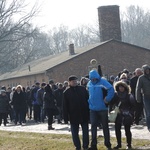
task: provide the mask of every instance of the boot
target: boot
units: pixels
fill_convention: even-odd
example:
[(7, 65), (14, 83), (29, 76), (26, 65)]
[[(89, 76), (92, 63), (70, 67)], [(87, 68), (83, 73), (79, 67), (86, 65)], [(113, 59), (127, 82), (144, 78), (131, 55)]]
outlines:
[(126, 149), (131, 150), (132, 148), (131, 144), (130, 146), (127, 146)]
[(60, 119), (58, 119), (58, 124), (61, 124), (62, 123)]
[(113, 148), (114, 149), (118, 149), (122, 147), (121, 145), (118, 145)]
[(48, 130), (53, 130), (56, 129), (52, 127), (52, 125), (49, 125), (48, 128)]

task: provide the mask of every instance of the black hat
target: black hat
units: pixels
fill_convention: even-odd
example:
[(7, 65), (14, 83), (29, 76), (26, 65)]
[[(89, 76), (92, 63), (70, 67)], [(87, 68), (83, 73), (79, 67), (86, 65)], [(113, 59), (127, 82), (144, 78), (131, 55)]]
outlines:
[(68, 77), (69, 82), (70, 81), (79, 79), (74, 75), (72, 75)]
[(35, 82), (35, 85), (40, 85), (40, 82), (36, 81), (38, 82)]
[(42, 85), (40, 86), (45, 86), (47, 84), (44, 82), (40, 84)]
[(54, 83), (53, 79), (50, 79), (49, 82), (49, 84), (53, 84)]

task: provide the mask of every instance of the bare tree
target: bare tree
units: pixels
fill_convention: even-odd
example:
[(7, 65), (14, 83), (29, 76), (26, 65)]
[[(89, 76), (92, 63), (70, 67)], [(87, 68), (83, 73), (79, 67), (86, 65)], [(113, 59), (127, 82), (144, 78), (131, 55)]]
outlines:
[(93, 43), (97, 43), (99, 40), (99, 38), (97, 36), (97, 32), (94, 32), (97, 30), (89, 26), (87, 26), (83, 25), (79, 27), (75, 29), (74, 29), (70, 32), (70, 36), (76, 47), (83, 47)]
[[(14, 67), (16, 67), (15, 64), (18, 65), (17, 63), (20, 55), (21, 53), (19, 50), (21, 43), (26, 37), (31, 37), (34, 31), (35, 30), (30, 30), (30, 32), (24, 29), (29, 25), (29, 23), (33, 17), (37, 14), (39, 9), (38, 8), (37, 4), (34, 5), (29, 12), (25, 13), (24, 11), (27, 6), (25, 3), (25, 0), (1, 0), (0, 3), (0, 64), (1, 72), (4, 72), (9, 70), (13, 68)], [(12, 59), (15, 59), (13, 60), (14, 64), (12, 64)]]
[(135, 6), (131, 5), (131, 6), (127, 8), (127, 11), (123, 13), (121, 19), (122, 17), (122, 37), (123, 41), (133, 44), (143, 47), (148, 48), (150, 48), (150, 44), (149, 44), (148, 40), (150, 37), (150, 13), (149, 11), (145, 12), (144, 9), (140, 8), (139, 6)]
[(57, 28), (53, 28), (53, 29), (49, 31), (49, 36), (51, 40), (51, 45), (53, 49), (53, 53), (55, 54), (60, 53), (66, 50), (67, 50), (67, 45), (69, 36), (68, 38), (69, 33), (68, 28), (68, 27), (63, 25), (59, 25), (61, 26)]

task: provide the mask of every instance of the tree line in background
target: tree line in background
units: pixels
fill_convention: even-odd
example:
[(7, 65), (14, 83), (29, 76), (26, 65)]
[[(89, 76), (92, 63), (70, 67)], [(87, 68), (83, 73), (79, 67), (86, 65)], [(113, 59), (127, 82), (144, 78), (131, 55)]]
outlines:
[[(40, 28), (33, 28), (32, 24), (30, 23), (31, 19), (35, 16), (38, 11), (38, 7), (36, 5), (32, 8), (30, 12), (25, 14), (15, 21), (14, 20), (14, 16), (23, 12), (23, 8), (27, 6), (22, 1), (18, 0), (14, 0), (8, 5), (7, 0), (1, 0), (0, 3), (0, 73), (7, 72), (17, 67), (26, 63), (42, 57), (50, 55), (54, 55), (62, 52), (68, 50), (68, 46), (70, 43), (74, 43), (75, 47), (83, 47), (89, 45), (93, 43), (100, 43), (100, 37), (98, 21), (95, 24), (95, 26), (89, 25), (83, 25), (77, 28), (70, 30), (66, 25), (60, 25), (60, 27), (51, 29), (48, 33), (42, 32)], [(146, 48), (150, 49), (150, 45), (149, 41), (150, 37), (150, 12), (144, 10), (138, 6), (131, 6), (127, 8), (126, 12), (121, 13), (121, 21), (122, 37), (122, 41)]]

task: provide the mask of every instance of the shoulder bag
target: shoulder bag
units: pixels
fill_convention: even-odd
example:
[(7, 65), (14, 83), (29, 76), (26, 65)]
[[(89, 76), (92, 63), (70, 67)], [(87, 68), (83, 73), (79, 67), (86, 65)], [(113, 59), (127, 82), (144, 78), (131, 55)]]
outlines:
[(116, 120), (116, 118), (119, 112), (119, 107), (121, 104), (121, 102), (119, 102), (118, 106), (115, 106), (115, 109), (110, 112), (109, 111), (108, 118), (109, 122), (114, 123)]

